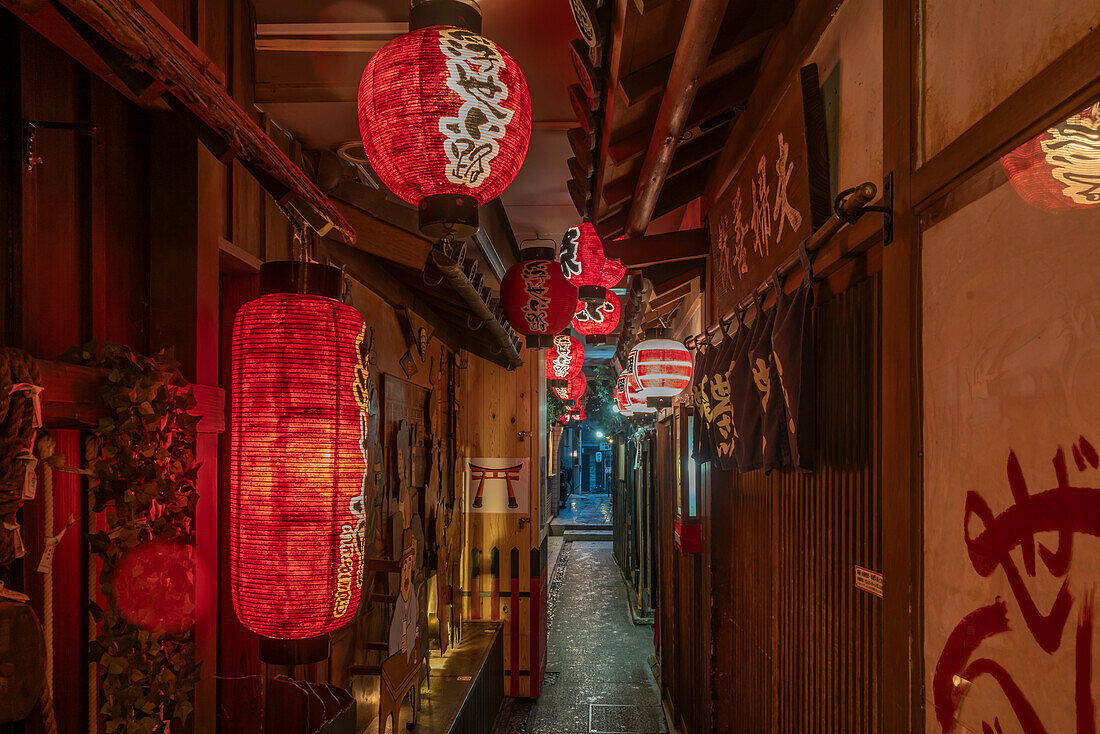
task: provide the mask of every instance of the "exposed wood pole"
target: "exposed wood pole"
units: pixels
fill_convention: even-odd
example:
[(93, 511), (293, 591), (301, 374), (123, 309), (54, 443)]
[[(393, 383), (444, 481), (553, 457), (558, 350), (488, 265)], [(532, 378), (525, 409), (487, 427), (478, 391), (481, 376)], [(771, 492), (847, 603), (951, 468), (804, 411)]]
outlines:
[(692, 0), (675, 54), (673, 64), (627, 220), (626, 234), (629, 238), (644, 234), (652, 216), (699, 86), (728, 5), (729, 0)]

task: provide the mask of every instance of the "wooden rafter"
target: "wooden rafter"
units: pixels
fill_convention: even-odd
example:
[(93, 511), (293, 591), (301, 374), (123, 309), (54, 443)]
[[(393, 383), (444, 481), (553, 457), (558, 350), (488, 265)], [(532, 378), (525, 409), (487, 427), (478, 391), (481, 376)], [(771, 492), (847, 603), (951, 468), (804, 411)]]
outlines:
[[(257, 124), (226, 92), (224, 73), (176, 28), (174, 24), (149, 0), (62, 0), (54, 6), (97, 53), (111, 57), (102, 59), (117, 73), (125, 66), (131, 71), (121, 78), (137, 97), (165, 94), (184, 107), (223, 144), (219, 147), (206, 135), (203, 141), (217, 146), (211, 151), (221, 158), (235, 157), (259, 179), (281, 205), (296, 211), (303, 221), (322, 234), (335, 227), (346, 241), (355, 242), (355, 231), (311, 180), (288, 158)], [(32, 15), (36, 9), (19, 0), (0, 0), (6, 6), (21, 17)]]
[[(682, 172), (666, 181), (653, 212), (653, 218), (661, 217), (689, 203), (702, 194), (705, 185), (709, 163), (705, 161)], [(626, 227), (628, 211), (625, 206), (606, 215), (594, 225), (600, 236), (606, 241), (623, 233)]]
[(697, 228), (655, 235), (604, 242), (604, 247), (607, 257), (620, 260), (626, 267), (631, 269), (704, 258), (709, 254), (710, 246), (709, 230), (705, 228)]
[[(668, 176), (673, 177), (717, 155), (723, 147), (726, 138), (717, 131), (713, 131), (708, 134), (701, 135), (682, 145), (677, 149), (670, 166)], [(612, 209), (628, 201), (634, 193), (637, 185), (637, 171), (632, 171), (606, 185), (602, 193), (603, 203), (606, 209)]]

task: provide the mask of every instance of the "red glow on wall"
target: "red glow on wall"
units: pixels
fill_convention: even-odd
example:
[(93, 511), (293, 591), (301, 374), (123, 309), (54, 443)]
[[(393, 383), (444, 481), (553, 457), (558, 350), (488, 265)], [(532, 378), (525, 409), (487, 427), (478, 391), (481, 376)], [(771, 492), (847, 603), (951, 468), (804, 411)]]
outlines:
[(605, 336), (613, 333), (618, 326), (621, 316), (621, 303), (619, 297), (615, 293), (608, 291), (606, 299), (599, 303), (588, 303), (578, 300), (577, 309), (572, 321), (573, 328), (580, 334), (584, 336)]
[(558, 262), (548, 259), (533, 259), (519, 262), (511, 267), (502, 280), (500, 293), (502, 307), (509, 323), (516, 332), (527, 336), (556, 335), (568, 328), (577, 300), (577, 290), (564, 276)]
[(319, 636), (345, 625), (357, 611), (360, 596), (365, 512), (361, 497), (365, 464), (359, 443), (367, 427), (367, 408), (357, 401), (356, 381), (362, 377), (360, 354), (365, 327), (357, 310), (323, 296), (278, 293), (261, 296), (240, 308), (234, 324), (232, 347), (232, 401), (230, 538), (233, 605), (238, 618), (248, 629), (271, 639), (303, 639)]
[(591, 223), (585, 222), (569, 229), (563, 237), (560, 254), (562, 269), (567, 278), (581, 290), (581, 297), (585, 298), (587, 289), (597, 289), (591, 292), (593, 300), (597, 303), (606, 299), (607, 295), (605, 290), (618, 284), (625, 275), (626, 268), (620, 261), (608, 259), (604, 253), (604, 247), (602, 242)]
[(1092, 207), (1100, 204), (1100, 102), (1047, 130), (1004, 156), (1000, 162), (1017, 193), (1027, 202), (1038, 208), (1050, 211)]
[(515, 61), (493, 42), (468, 30), (443, 25), (411, 31), (390, 41), (372, 56), (362, 75), (358, 95), (358, 119), (365, 152), (379, 178), (394, 194), (415, 205), (428, 195), (457, 194), (473, 196), (480, 206), (497, 197), (513, 181), (525, 158), (531, 134), (531, 102), (525, 78)]
[(160, 633), (178, 633), (193, 626), (195, 618), (193, 547), (180, 543), (148, 542), (133, 548), (119, 561), (114, 577), (113, 587), (119, 610), (133, 623), (140, 628)]
[(546, 379), (556, 381), (567, 381), (581, 372), (584, 360), (584, 346), (580, 341), (569, 335), (562, 334), (554, 337), (553, 346), (547, 351), (546, 360)]

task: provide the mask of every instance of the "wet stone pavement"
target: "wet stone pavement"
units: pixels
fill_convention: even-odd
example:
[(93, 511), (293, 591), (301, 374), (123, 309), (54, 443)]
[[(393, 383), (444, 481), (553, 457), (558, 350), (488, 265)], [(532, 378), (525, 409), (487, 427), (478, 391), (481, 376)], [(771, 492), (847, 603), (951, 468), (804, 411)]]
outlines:
[(574, 493), (569, 495), (564, 506), (560, 511), (557, 517), (552, 520), (552, 525), (571, 526), (592, 526), (605, 525), (610, 527), (612, 520), (612, 510), (610, 502), (610, 496), (606, 494), (583, 494)]
[(567, 544), (564, 573), (560, 584), (549, 642), (546, 684), (528, 717), (524, 731), (530, 734), (655, 734), (667, 732), (660, 703), (659, 692), (647, 661), (653, 650), (653, 627), (632, 625), (626, 591), (612, 554), (612, 544), (608, 542), (575, 542)]

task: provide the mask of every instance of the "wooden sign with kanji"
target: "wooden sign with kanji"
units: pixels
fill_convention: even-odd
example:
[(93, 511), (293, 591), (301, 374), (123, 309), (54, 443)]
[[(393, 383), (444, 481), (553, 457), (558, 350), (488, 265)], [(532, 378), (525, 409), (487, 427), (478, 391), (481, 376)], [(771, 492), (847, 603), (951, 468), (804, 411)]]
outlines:
[(767, 278), (830, 214), (828, 162), (824, 116), (816, 64), (802, 68), (798, 79), (792, 81), (770, 117), (758, 130), (736, 174), (707, 214), (711, 238), (714, 290), (719, 313), (724, 313)]

